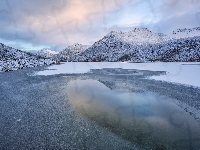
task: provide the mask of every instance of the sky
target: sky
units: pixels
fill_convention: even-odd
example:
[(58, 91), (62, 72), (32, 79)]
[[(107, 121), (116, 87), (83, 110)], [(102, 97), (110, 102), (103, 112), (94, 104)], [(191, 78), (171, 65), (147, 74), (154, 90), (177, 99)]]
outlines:
[(59, 51), (75, 43), (79, 43), (85, 45), (90, 45), (102, 38), (111, 31), (124, 31), (122, 32), (130, 31), (137, 27), (145, 27), (152, 31), (166, 34), (180, 28), (191, 28), (200, 26), (200, 0), (121, 0), (55, 0), (0, 0), (0, 42), (12, 47), (26, 51), (39, 50), (46, 48), (57, 51)]

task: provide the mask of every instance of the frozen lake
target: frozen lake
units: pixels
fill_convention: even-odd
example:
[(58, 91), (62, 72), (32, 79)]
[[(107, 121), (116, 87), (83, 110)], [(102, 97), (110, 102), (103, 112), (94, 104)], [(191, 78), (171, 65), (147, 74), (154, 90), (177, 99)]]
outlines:
[[(155, 93), (149, 92), (131, 92), (127, 90), (118, 89), (116, 90), (112, 90), (107, 87), (102, 83), (98, 82), (99, 81), (88, 79), (90, 80), (74, 80), (69, 82), (66, 89), (69, 100), (73, 105), (80, 113), (94, 121), (118, 135), (126, 139), (146, 148), (159, 149), (189, 149), (187, 141), (182, 143), (180, 141), (188, 138), (188, 134), (192, 134), (194, 139), (200, 137), (200, 130), (199, 125), (193, 117), (187, 113), (177, 105), (171, 101), (162, 97)], [(194, 149), (198, 148), (198, 145), (193, 144)], [(180, 124), (181, 121), (183, 125)]]
[[(62, 74), (55, 77), (61, 79), (68, 84), (63, 89), (62, 91), (67, 94), (67, 98), (79, 113), (101, 126), (122, 138), (137, 144), (142, 147), (154, 149), (180, 149), (199, 148), (199, 140), (200, 133), (199, 122), (200, 118), (199, 113), (199, 88), (188, 87), (191, 86), (200, 87), (200, 83), (198, 79), (200, 75), (200, 63), (163, 63), (159, 62), (155, 63), (151, 63), (105, 62), (67, 62), (60, 65), (49, 66), (46, 70), (35, 72), (35, 75), (42, 75), (39, 77), (45, 77), (49, 78), (54, 77), (55, 74)], [(174, 84), (169, 84), (161, 82), (157, 82), (156, 80), (160, 80), (174, 83), (188, 85), (186, 86), (182, 86)], [(188, 138), (195, 139), (188, 142)], [(166, 74), (162, 72), (163, 70)]]
[(85, 73), (90, 71), (90, 69), (114, 68), (131, 69), (145, 70), (158, 71), (165, 71), (168, 73), (165, 75), (157, 76), (153, 76), (148, 79), (152, 79), (159, 80), (170, 82), (189, 85), (190, 86), (200, 87), (200, 79), (199, 81), (200, 73), (200, 63), (198, 62), (184, 63), (186, 62), (173, 62), (167, 63), (163, 62), (149, 63), (138, 63), (118, 62), (65, 62), (67, 63), (63, 63), (60, 65), (54, 65), (47, 68), (50, 70), (46, 70), (42, 71), (36, 73), (36, 75), (45, 75), (64, 74)]

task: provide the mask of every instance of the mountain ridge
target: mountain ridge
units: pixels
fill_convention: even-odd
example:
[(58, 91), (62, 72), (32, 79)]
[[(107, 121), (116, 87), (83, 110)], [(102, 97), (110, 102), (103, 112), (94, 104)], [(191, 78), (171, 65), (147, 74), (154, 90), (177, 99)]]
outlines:
[[(155, 33), (151, 31), (146, 28), (135, 28), (134, 30), (127, 32), (116, 31), (112, 31), (96, 42), (91, 46), (85, 50), (80, 52), (71, 60), (76, 61), (106, 61), (129, 61), (136, 62), (159, 61), (200, 61), (199, 58), (200, 29), (198, 26), (197, 28), (187, 29), (188, 28), (182, 29), (178, 29), (176, 35), (175, 33), (166, 35), (161, 33)], [(170, 56), (174, 59), (169, 58)]]
[(134, 30), (126, 32), (118, 31), (112, 31), (90, 46), (81, 44), (75, 43), (71, 45), (59, 52), (59, 53), (48, 49), (44, 49), (35, 54), (28, 52), (22, 51), (5, 45), (0, 42), (0, 71), (8, 71), (44, 65), (49, 65), (58, 63), (62, 61), (83, 62), (98, 62), (102, 61), (115, 62), (123, 61), (138, 62), (153, 62), (157, 61), (172, 62), (186, 61), (184, 62), (193, 61), (200, 61), (200, 26), (195, 28), (190, 28), (178, 29), (169, 34), (157, 33), (151, 31), (146, 28), (135, 28)]

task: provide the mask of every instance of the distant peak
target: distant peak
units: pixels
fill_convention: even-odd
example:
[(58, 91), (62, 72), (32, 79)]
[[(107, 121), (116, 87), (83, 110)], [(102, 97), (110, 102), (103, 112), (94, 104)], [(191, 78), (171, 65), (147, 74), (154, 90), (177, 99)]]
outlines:
[(79, 43), (75, 43), (72, 45), (81, 45)]
[(110, 34), (114, 34), (112, 35), (122, 33), (122, 31), (111, 31)]
[(193, 28), (186, 28), (178, 29), (174, 31), (173, 32), (173, 33), (180, 32), (190, 32), (200, 30), (200, 27), (197, 27)]
[(133, 30), (149, 30), (146, 28), (136, 28)]
[(129, 33), (135, 33), (139, 32), (139, 33), (143, 32), (147, 32), (150, 33), (151, 31), (146, 28), (135, 28), (132, 30), (127, 32), (117, 31), (111, 31), (107, 36), (113, 35), (114, 36), (118, 36), (123, 35)]
[(152, 32), (146, 28), (133, 28), (135, 29), (131, 31), (134, 32), (138, 32), (145, 31)]
[(38, 54), (42, 54), (46, 53), (53, 54), (58, 54), (58, 52), (51, 50), (47, 48), (45, 48), (43, 49), (39, 51), (38, 50)]
[(171, 37), (176, 39), (185, 38), (197, 36), (200, 36), (200, 27), (197, 27), (193, 28), (187, 28), (177, 29), (170, 34)]

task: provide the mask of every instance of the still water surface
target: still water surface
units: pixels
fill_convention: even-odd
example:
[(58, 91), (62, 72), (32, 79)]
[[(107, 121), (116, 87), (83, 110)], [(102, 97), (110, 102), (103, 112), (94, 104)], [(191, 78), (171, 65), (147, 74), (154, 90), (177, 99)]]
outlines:
[(128, 140), (137, 144), (142, 147), (149, 149), (196, 149), (200, 148), (200, 126), (195, 120), (195, 119), (170, 100), (162, 97), (155, 93), (149, 92), (132, 92), (128, 90), (112, 90), (107, 87), (102, 83), (95, 80), (75, 80), (68, 83), (67, 90), (68, 97), (70, 101), (81, 114), (96, 122), (100, 125), (106, 128), (112, 132)]

